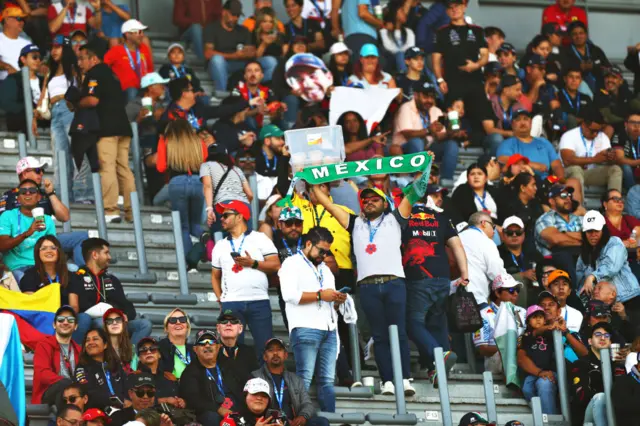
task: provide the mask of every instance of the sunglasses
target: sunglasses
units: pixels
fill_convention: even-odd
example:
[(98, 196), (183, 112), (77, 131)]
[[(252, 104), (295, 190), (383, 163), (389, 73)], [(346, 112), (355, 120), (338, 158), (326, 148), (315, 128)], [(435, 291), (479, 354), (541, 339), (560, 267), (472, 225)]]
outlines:
[(178, 323), (183, 324), (187, 323), (187, 319), (186, 316), (182, 316), (180, 317), (172, 317), (167, 320), (168, 323), (173, 325), (178, 324)]
[(213, 339), (205, 339), (196, 343), (196, 346), (202, 346), (213, 345), (217, 344), (217, 341)]
[(490, 221), (482, 221), (485, 223), (490, 224), (490, 225), (495, 231), (496, 227), (496, 224)]
[(303, 221), (299, 220), (290, 220), (282, 223), (285, 225), (283, 226), (288, 227), (302, 227), (303, 225)]
[(56, 317), (56, 322), (61, 323), (65, 322), (66, 320), (69, 324), (73, 324), (76, 322), (76, 318), (72, 316), (63, 316), (61, 315)]
[(230, 212), (226, 212), (221, 215), (223, 219), (227, 219), (231, 216), (234, 216), (238, 214), (239, 213)]
[(219, 321), (218, 320), (218, 324), (225, 325), (230, 324), (234, 325), (238, 325), (241, 324), (241, 321), (237, 319), (223, 319)]
[(141, 347), (138, 351), (138, 354), (142, 354), (147, 352), (151, 353), (155, 353), (158, 351), (158, 347), (156, 346), (143, 346), (145, 347)]
[(319, 256), (324, 257), (325, 257), (331, 253), (331, 251), (329, 250), (323, 249), (318, 247), (314, 245), (313, 247), (314, 247), (318, 250)]
[(612, 201), (624, 203), (624, 198), (615, 196), (608, 199), (606, 200), (608, 201)]
[(524, 231), (520, 230), (510, 230), (512, 231), (506, 230), (508, 231), (504, 231), (504, 234), (509, 237), (518, 236), (522, 236), (524, 233)]
[(30, 169), (26, 171), (31, 171), (37, 174), (44, 174), (44, 168), (33, 168), (35, 169)]
[(21, 17), (11, 17), (14, 19), (19, 22), (25, 22), (25, 18)]
[(80, 397), (81, 396), (73, 395), (68, 397), (63, 397), (63, 402), (69, 404), (74, 404), (76, 400), (78, 400)]
[(506, 291), (510, 293), (511, 294), (519, 294), (520, 290), (518, 287), (514, 287), (510, 288), (503, 288), (499, 290), (502, 291)]
[(570, 193), (568, 193), (564, 192), (566, 193), (562, 193), (558, 195), (559, 198), (564, 199), (571, 198), (572, 196), (572, 194)]
[(119, 324), (123, 323), (123, 318), (121, 317), (117, 317), (115, 318), (109, 318), (105, 320), (106, 325), (110, 325)]
[(146, 389), (148, 390), (140, 389), (135, 389), (134, 392), (136, 395), (136, 396), (140, 398), (145, 397), (145, 395), (148, 397), (154, 397), (156, 393), (156, 391), (152, 389)]
[(34, 60), (41, 60), (41, 56), (39, 54), (35, 54), (30, 57)]
[(87, 41), (85, 40), (82, 40), (78, 41), (72, 41), (71, 44), (73, 46), (83, 46), (87, 44)]
[(609, 333), (595, 332), (594, 335), (595, 337), (600, 338), (610, 339), (611, 338), (611, 334)]
[(38, 188), (32, 187), (29, 187), (25, 188), (20, 188), (18, 192), (21, 195), (25, 195), (27, 194), (32, 195), (38, 193)]

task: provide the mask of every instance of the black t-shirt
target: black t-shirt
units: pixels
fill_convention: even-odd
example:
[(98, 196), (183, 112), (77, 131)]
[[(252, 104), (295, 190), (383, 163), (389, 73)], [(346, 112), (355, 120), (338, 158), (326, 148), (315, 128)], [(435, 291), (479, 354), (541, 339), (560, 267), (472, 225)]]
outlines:
[(518, 348), (526, 352), (527, 356), (531, 359), (536, 366), (541, 369), (551, 371), (556, 371), (553, 336), (550, 331), (538, 336), (534, 336), (532, 331), (528, 330), (521, 336)]
[(632, 141), (624, 128), (614, 133), (611, 139), (611, 143), (612, 147), (619, 148), (623, 149), (625, 158), (634, 159), (634, 160), (640, 158), (640, 139)]
[(467, 59), (474, 62), (478, 61), (481, 48), (487, 48), (484, 32), (482, 28), (474, 25), (466, 25), (458, 26), (450, 24), (437, 30), (436, 35), (436, 39), (435, 52), (442, 54), (444, 62), (444, 79), (448, 81), (450, 86), (453, 82), (460, 82), (472, 80), (476, 82), (482, 80), (482, 74), (481, 70), (477, 70), (472, 73), (469, 73), (459, 70), (458, 66), (465, 66)]
[[(51, 281), (47, 280), (43, 282), (39, 275), (35, 266), (27, 269), (19, 283), (20, 290), (24, 293), (25, 292), (35, 292), (48, 285), (52, 283), (57, 282), (56, 277), (53, 277)], [(63, 288), (61, 284), (60, 292), (61, 298), (61, 305), (68, 305), (68, 296), (67, 287)]]
[(100, 302), (105, 302), (123, 311), (127, 316), (129, 321), (135, 319), (136, 313), (134, 306), (126, 297), (121, 283), (115, 276), (105, 272), (97, 276), (92, 275), (86, 266), (81, 266), (77, 272), (69, 274), (69, 281), (68, 292), (78, 295), (79, 307), (79, 312), (84, 312)]
[(131, 126), (128, 120), (125, 108), (126, 100), (124, 93), (121, 88), (120, 83), (113, 73), (108, 65), (101, 63), (95, 66), (88, 71), (84, 80), (82, 90), (82, 97), (93, 96), (98, 98), (99, 102), (96, 108), (100, 122), (99, 137), (124, 136), (132, 136)]
[[(296, 417), (293, 409), (288, 386), (282, 375), (271, 374), (273, 381), (272, 385), (274, 386), (274, 397), (271, 406), (274, 409), (281, 410), (286, 415), (287, 419), (291, 420)], [(281, 390), (283, 390), (282, 395), (282, 407), (277, 400)], [(284, 388), (281, 388), (283, 381), (284, 383)]]
[(504, 263), (505, 270), (510, 274), (516, 274), (528, 270), (533, 269), (536, 262), (537, 252), (526, 249), (529, 246), (524, 246), (520, 256), (516, 256), (510, 251), (508, 249), (504, 243), (497, 248)]
[(422, 75), (420, 77), (418, 80), (413, 80), (408, 78), (406, 74), (402, 73), (398, 73), (395, 77), (396, 84), (398, 88), (402, 89), (403, 97), (403, 102), (413, 99), (413, 96), (416, 89), (420, 87), (425, 83), (429, 81), (426, 76)]
[(593, 101), (589, 96), (582, 93), (578, 92), (575, 98), (571, 97), (568, 92), (564, 88), (557, 93), (558, 102), (559, 101), (561, 106), (561, 110), (565, 113), (573, 115), (578, 116), (579, 112), (588, 109), (592, 105)]
[(254, 143), (253, 147), (257, 147), (250, 150), (255, 158), (255, 169), (257, 173), (263, 176), (274, 177), (278, 176), (277, 172), (279, 164), (282, 164), (284, 160), (282, 156), (275, 154), (273, 158), (269, 159), (266, 154), (261, 148), (261, 147)]
[(319, 22), (315, 20), (309, 19), (303, 19), (302, 27), (298, 27), (290, 21), (285, 25), (285, 43), (291, 43), (293, 39), (297, 36), (303, 36), (307, 38), (308, 42), (314, 42), (316, 39), (316, 33), (322, 33), (322, 28)]
[(449, 279), (450, 273), (447, 253), (445, 249), (447, 241), (451, 238), (456, 237), (458, 234), (450, 219), (444, 214), (428, 208), (421, 204), (413, 206), (411, 214), (406, 227), (403, 231), (403, 265), (407, 280), (418, 280), (426, 278), (444, 278)]
[[(272, 43), (266, 47), (263, 56), (272, 56), (277, 58), (282, 56), (282, 52), (283, 38), (282, 34), (276, 31), (276, 40)], [(252, 42), (256, 47), (260, 47), (261, 41), (255, 31), (252, 35)]]
[(489, 100), (483, 91), (483, 96), (473, 96), (469, 101), (465, 102), (465, 117), (469, 117), (469, 120), (473, 135), (480, 135), (484, 136), (484, 130), (482, 124), (483, 121), (488, 120), (495, 120), (496, 117)]
[(217, 21), (205, 28), (203, 38), (206, 43), (213, 43), (215, 50), (224, 53), (232, 53), (242, 49), (246, 46), (251, 45), (252, 41), (251, 34), (247, 28), (237, 24), (232, 31), (228, 31), (223, 28), (221, 22)]
[(297, 253), (302, 247), (301, 237), (299, 240), (300, 247), (297, 242), (287, 242), (280, 230), (276, 230), (273, 235), (273, 242), (276, 247), (278, 251), (278, 255), (281, 262), (282, 262), (287, 258)]

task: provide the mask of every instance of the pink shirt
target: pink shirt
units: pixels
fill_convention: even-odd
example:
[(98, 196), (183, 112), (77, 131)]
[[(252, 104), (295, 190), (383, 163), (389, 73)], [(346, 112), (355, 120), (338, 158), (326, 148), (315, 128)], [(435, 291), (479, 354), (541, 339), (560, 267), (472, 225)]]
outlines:
[[(424, 128), (421, 117), (414, 99), (403, 104), (399, 109), (396, 115), (394, 125), (394, 132), (392, 140), (392, 144), (397, 145), (404, 145), (407, 141), (401, 132), (402, 130), (420, 130)], [(438, 120), (443, 114), (439, 108), (433, 106), (429, 111), (429, 123), (432, 123)]]

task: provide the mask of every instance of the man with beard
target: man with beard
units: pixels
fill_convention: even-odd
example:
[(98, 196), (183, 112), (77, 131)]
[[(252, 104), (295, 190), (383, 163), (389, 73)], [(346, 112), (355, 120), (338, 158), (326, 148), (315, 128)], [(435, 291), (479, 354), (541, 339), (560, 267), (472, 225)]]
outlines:
[(282, 157), (285, 144), (283, 137), (284, 133), (279, 127), (274, 124), (269, 124), (262, 128), (259, 135), (260, 144), (254, 144), (254, 147), (257, 147), (255, 154), (256, 164), (256, 173), (262, 176), (269, 177), (277, 177), (278, 163), (282, 164), (284, 160)]
[[(287, 106), (283, 103), (278, 103), (278, 108), (273, 111), (268, 110), (266, 106), (277, 100), (274, 93), (270, 88), (261, 84), (265, 80), (265, 76), (262, 66), (258, 61), (252, 60), (245, 65), (244, 70), (244, 81), (240, 81), (231, 93), (232, 96), (239, 96), (248, 102), (255, 98), (262, 98), (265, 102), (256, 108), (252, 108), (246, 115), (246, 123), (250, 126), (252, 130), (257, 131), (262, 127), (265, 115), (271, 115), (271, 121), (276, 120), (275, 113), (282, 110), (282, 106)], [(271, 80), (270, 76), (267, 80)]]
[[(561, 309), (561, 315), (564, 319), (570, 332), (575, 333), (579, 332), (581, 328), (583, 320), (583, 314), (584, 308), (578, 297), (572, 292), (571, 281), (568, 273), (562, 270), (555, 270), (548, 276), (548, 289), (559, 302)], [(567, 303), (570, 299), (575, 307), (569, 306)]]
[(625, 117), (624, 129), (616, 132), (612, 139), (612, 144), (615, 148), (617, 165), (618, 163), (623, 171), (623, 182), (625, 189), (631, 188), (637, 181), (636, 176), (640, 175), (640, 147), (637, 142), (640, 140), (640, 110), (633, 110)]
[(283, 263), (278, 273), (289, 324), (289, 331), (295, 357), (297, 375), (303, 379), (305, 390), (308, 391), (315, 371), (318, 388), (318, 399), (322, 411), (335, 412), (334, 378), (337, 352), (337, 315), (334, 309), (334, 303), (340, 304), (346, 300), (346, 295), (335, 290), (335, 279), (327, 265), (323, 262), (325, 257), (330, 251), (333, 236), (326, 228), (315, 227), (303, 236), (303, 248), (298, 254), (287, 258)]
[(215, 332), (208, 330), (202, 330), (197, 333), (194, 348), (196, 356), (183, 372), (181, 376), (179, 395), (185, 400), (187, 409), (195, 410), (198, 422), (205, 426), (218, 426), (224, 416), (231, 412), (231, 401), (225, 398), (223, 386), (223, 377), (221, 369), (217, 364), (217, 358), (221, 345), (218, 341)]
[(270, 391), (270, 408), (280, 411), (287, 417), (289, 426), (325, 426), (330, 424), (326, 418), (314, 416), (316, 411), (302, 379), (285, 369), (285, 362), (288, 357), (286, 345), (281, 339), (273, 338), (267, 342), (263, 356), (265, 363), (262, 368), (253, 372), (253, 376), (274, 384)]
[[(621, 69), (615, 66), (605, 69), (604, 76), (604, 88), (595, 94), (595, 104), (602, 114), (606, 123), (612, 126), (617, 131), (622, 130), (623, 124), (630, 111), (639, 109), (640, 103), (637, 95), (634, 95), (625, 83)], [(607, 135), (612, 138), (612, 132)]]

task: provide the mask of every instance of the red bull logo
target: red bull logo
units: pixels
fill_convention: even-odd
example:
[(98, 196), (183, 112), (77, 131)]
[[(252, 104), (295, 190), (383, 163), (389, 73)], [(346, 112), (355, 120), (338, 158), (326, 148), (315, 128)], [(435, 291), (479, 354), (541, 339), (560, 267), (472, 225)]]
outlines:
[(433, 220), (435, 219), (435, 215), (422, 212), (418, 213), (415, 213), (411, 214), (410, 219), (427, 220)]

